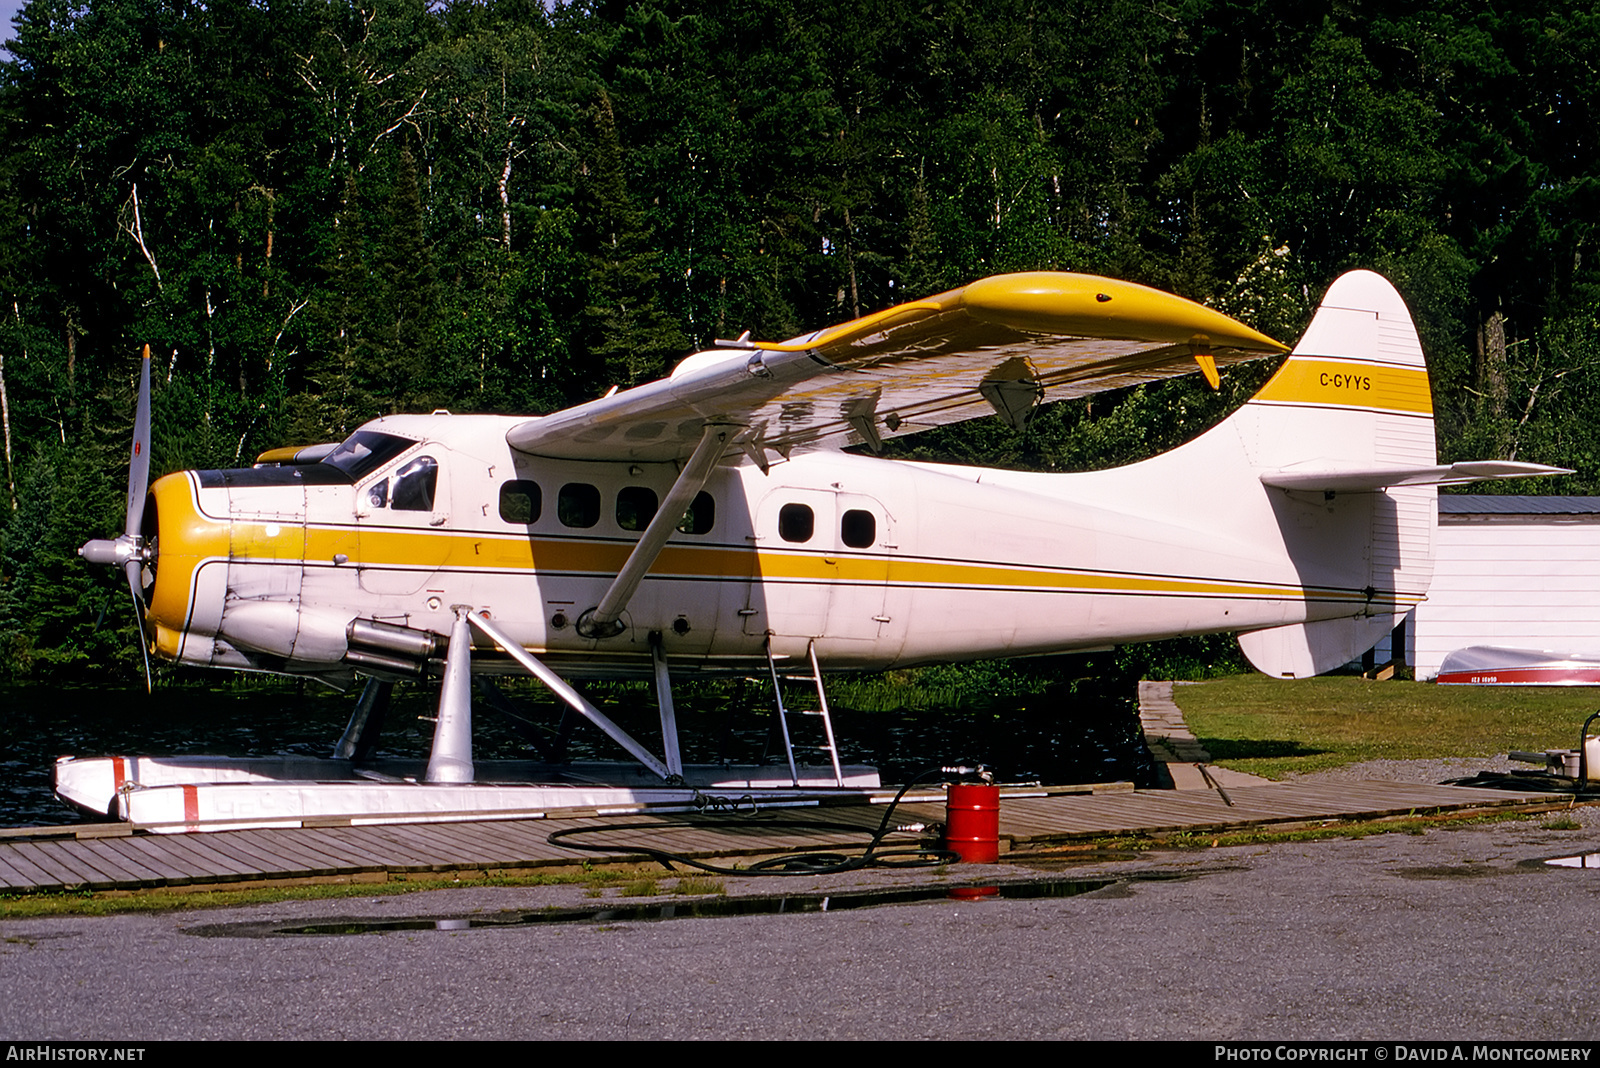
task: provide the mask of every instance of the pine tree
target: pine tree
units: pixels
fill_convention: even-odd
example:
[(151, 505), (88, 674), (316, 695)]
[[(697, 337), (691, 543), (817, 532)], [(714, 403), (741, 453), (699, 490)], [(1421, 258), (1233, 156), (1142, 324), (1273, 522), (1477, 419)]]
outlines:
[(415, 159), (408, 147), (399, 153), (397, 173), (372, 252), (372, 298), (365, 315), (365, 331), (355, 359), (355, 380), (387, 413), (429, 409), (446, 400), (439, 389), (446, 377), (440, 365), (441, 351), (438, 340), (440, 294), (437, 276), (424, 231), (424, 214)]
[(586, 344), (591, 361), (589, 372), (615, 385), (632, 385), (664, 374), (669, 360), (682, 355), (688, 344), (680, 331), (659, 306), (656, 267), (657, 253), (651, 246), (651, 235), (628, 194), (623, 161), (611, 99), (603, 90), (594, 111), (591, 161), (585, 190), (589, 235), (588, 304), (584, 311)]

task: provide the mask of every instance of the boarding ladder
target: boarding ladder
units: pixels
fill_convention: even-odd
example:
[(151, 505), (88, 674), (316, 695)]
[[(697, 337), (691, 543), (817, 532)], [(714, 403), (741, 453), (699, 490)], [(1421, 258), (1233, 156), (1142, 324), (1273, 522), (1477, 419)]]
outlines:
[(764, 645), (775, 694), (778, 720), (793, 785), (799, 787), (800, 781), (789, 722), (790, 711), (786, 706), (783, 694), (783, 682), (809, 682), (815, 686), (819, 704), (818, 711), (796, 710), (791, 714), (819, 717), (825, 741), (824, 745), (809, 747), (812, 751), (826, 752), (829, 757), (837, 786), (844, 786), (843, 775), (821, 672), (817, 660), (814, 641), (808, 643), (807, 656), (811, 672), (809, 676), (792, 674), (780, 675), (772, 653), (770, 638)]

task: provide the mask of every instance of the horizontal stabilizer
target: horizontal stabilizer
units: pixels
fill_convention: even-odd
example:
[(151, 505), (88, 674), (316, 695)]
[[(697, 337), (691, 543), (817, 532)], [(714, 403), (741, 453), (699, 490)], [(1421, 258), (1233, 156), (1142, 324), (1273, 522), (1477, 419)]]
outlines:
[(1263, 472), (1259, 481), (1268, 486), (1289, 490), (1339, 492), (1369, 492), (1397, 486), (1455, 485), (1488, 480), (1570, 474), (1570, 469), (1520, 462), (1495, 460), (1463, 462), (1439, 466), (1378, 465), (1361, 467), (1310, 463)]

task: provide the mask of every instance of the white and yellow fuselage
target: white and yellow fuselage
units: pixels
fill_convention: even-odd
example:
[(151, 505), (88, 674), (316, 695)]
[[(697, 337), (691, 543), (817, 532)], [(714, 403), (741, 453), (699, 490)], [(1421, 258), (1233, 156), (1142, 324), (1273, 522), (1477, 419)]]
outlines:
[[(1327, 647), (1325, 622), (1357, 653), (1425, 594), (1432, 569), (1433, 486), (1395, 486), (1353, 493), (1273, 485), (1271, 473), (1328, 466), (1336, 472), (1435, 462), (1427, 376), (1407, 320), (1408, 341), (1373, 334), (1366, 349), (1317, 344), (1317, 326), (1262, 392), (1228, 420), (1180, 449), (1126, 468), (1083, 474), (1033, 474), (883, 460), (837, 452), (801, 452), (764, 470), (745, 460), (719, 467), (707, 481), (693, 521), (673, 535), (630, 600), (615, 638), (583, 638), (574, 622), (600, 598), (639, 538), (641, 503), (664, 498), (679, 469), (670, 463), (590, 463), (525, 455), (506, 443), (516, 417), (442, 415), (385, 417), (362, 429), (398, 443), (380, 464), (351, 476), (322, 463), (169, 475), (154, 486), (156, 565), (149, 612), (157, 653), (182, 663), (343, 677), (436, 656), (405, 635), (446, 636), (459, 604), (487, 614), (527, 649), (576, 675), (648, 670), (653, 632), (676, 669), (747, 670), (774, 656), (801, 657), (812, 642), (825, 667), (862, 668), (1087, 649), (1193, 633), (1245, 630)], [(1305, 674), (1303, 659), (1258, 640), (1251, 656), (1273, 674)], [(406, 471), (433, 471), (425, 499), (399, 485)], [(394, 641), (359, 637), (366, 621)], [(486, 646), (473, 665), (493, 669)]]

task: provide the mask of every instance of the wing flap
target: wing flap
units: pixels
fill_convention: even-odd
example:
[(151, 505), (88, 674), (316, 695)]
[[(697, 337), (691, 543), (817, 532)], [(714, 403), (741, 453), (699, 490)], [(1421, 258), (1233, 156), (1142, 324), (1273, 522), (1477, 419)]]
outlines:
[(1210, 355), (1219, 366), (1287, 351), (1285, 346), (1209, 308), (1144, 286), (1087, 275), (1041, 272), (999, 276), (780, 343), (743, 342), (688, 357), (665, 379), (518, 425), (507, 435), (511, 446), (527, 453), (569, 458), (633, 460), (677, 460), (691, 452), (707, 422), (744, 426), (733, 442), (743, 452), (879, 444), (882, 440), (994, 413), (1016, 423), (1027, 417), (1029, 389), (1039, 402), (1059, 400), (1195, 372), (1197, 355)]

